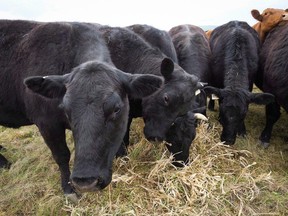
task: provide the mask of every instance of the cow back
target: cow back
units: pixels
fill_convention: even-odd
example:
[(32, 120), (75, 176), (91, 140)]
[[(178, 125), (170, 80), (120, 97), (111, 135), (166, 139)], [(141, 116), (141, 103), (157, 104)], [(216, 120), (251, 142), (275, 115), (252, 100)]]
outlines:
[(177, 63), (178, 62), (175, 48), (174, 47), (172, 40), (170, 36), (166, 31), (158, 29), (152, 26), (146, 25), (136, 24), (126, 27), (128, 28), (139, 35), (153, 47), (157, 48), (162, 52), (168, 57), (172, 59), (173, 61)]
[(127, 28), (115, 27), (106, 26), (102, 26), (99, 30), (101, 31), (108, 47), (110, 52), (111, 58), (116, 67), (126, 72), (133, 74), (137, 73), (140, 74), (152, 74), (162, 76), (160, 72), (160, 67), (162, 60), (166, 57), (160, 50), (153, 47), (137, 34)]
[(259, 66), (259, 59), (260, 43), (256, 31), (245, 22), (232, 21), (214, 29), (210, 39), (210, 45), (212, 56), (211, 66), (212, 70), (211, 85), (221, 88), (231, 86), (231, 87), (248, 89), (252, 90), (253, 83)]
[(201, 81), (205, 82), (209, 81), (211, 52), (207, 38), (206, 38), (204, 30), (197, 26), (186, 24), (188, 25), (182, 25), (176, 26), (169, 30), (169, 33), (172, 38), (173, 43), (175, 47), (179, 64), (184, 70), (190, 74), (196, 75)]
[(63, 75), (70, 72), (72, 68), (86, 61), (96, 59), (112, 63), (104, 41), (97, 31), (97, 29), (93, 24), (77, 23), (70, 23), (54, 22), (50, 23), (27, 21), (21, 21), (1, 20), (0, 23), (0, 66), (1, 70), (0, 77), (1, 82), (0, 89), (0, 109), (5, 112), (9, 110), (12, 116), (16, 116), (20, 120), (8, 119), (0, 124), (10, 126), (19, 126), (29, 124), (42, 115), (47, 116), (47, 113), (57, 116), (62, 114), (57, 105), (60, 102), (56, 100), (49, 101), (39, 96), (26, 91), (23, 81), (26, 77), (31, 76)]

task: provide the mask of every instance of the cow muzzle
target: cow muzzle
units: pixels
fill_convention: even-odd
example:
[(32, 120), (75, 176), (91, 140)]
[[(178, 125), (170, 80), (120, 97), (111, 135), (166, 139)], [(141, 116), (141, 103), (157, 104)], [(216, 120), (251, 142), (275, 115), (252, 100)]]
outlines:
[(155, 128), (149, 127), (149, 124), (145, 123), (144, 129), (144, 133), (145, 137), (149, 140), (147, 141), (151, 141), (162, 142), (165, 138), (165, 136), (163, 136), (164, 132), (162, 132), (162, 129), (164, 128), (159, 128), (157, 131), (157, 128)]
[(224, 137), (222, 134), (221, 137), (221, 142), (224, 142), (225, 145), (234, 145), (236, 140), (236, 137)]
[(99, 191), (102, 187), (101, 188), (102, 181), (101, 179), (92, 177), (87, 178), (83, 178), (73, 177), (70, 182), (71, 186), (77, 191), (82, 192), (80, 193), (88, 192), (92, 192)]

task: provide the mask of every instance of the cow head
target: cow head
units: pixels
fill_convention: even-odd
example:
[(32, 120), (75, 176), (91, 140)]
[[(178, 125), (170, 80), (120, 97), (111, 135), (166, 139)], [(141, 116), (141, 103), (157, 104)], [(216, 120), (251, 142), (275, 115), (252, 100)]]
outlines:
[(237, 133), (245, 132), (243, 127), (244, 125), (244, 120), (246, 116), (248, 109), (249, 103), (254, 103), (259, 104), (266, 105), (274, 101), (274, 95), (267, 93), (252, 93), (246, 90), (242, 89), (230, 89), (232, 88), (219, 89), (214, 87), (208, 86), (204, 89), (208, 96), (214, 94), (219, 98), (219, 121), (223, 128), (221, 136), (221, 141), (226, 144), (230, 145), (234, 144), (236, 139)]
[(196, 128), (197, 124), (196, 120), (199, 119), (206, 121), (208, 120), (204, 115), (199, 113), (195, 113), (191, 111), (189, 111), (184, 115), (176, 118), (176, 119), (166, 134), (166, 138), (165, 141), (167, 142), (166, 146), (169, 151), (173, 156), (173, 160), (174, 160), (173, 164), (178, 167), (188, 163), (189, 161), (189, 153), (190, 147), (196, 135)]
[(261, 40), (263, 43), (266, 34), (281, 22), (286, 20), (287, 22), (288, 18), (288, 13), (286, 8), (286, 11), (281, 9), (267, 8), (262, 13), (262, 14), (257, 10), (255, 9), (251, 11), (252, 16), (257, 20), (260, 22), (258, 23), (253, 26), (254, 28), (259, 34)]
[(162, 84), (162, 78), (151, 75), (133, 75), (124, 73), (109, 65), (95, 61), (91, 61), (83, 64), (75, 68), (71, 73), (64, 75), (56, 75), (44, 77), (32, 77), (26, 78), (24, 82), (27, 87), (34, 92), (47, 98), (57, 98), (62, 101), (60, 105), (65, 113), (70, 124), (75, 144), (75, 158), (73, 170), (71, 176), (71, 184), (80, 192), (94, 191), (105, 188), (111, 182), (112, 174), (112, 162), (125, 134), (129, 110), (128, 95), (133, 98), (142, 98), (156, 91)]
[(167, 58), (162, 61), (161, 67), (161, 72), (165, 80), (165, 82), (161, 89), (160, 89), (152, 95), (143, 99), (142, 101), (143, 117), (145, 123), (144, 132), (145, 135), (148, 140), (156, 140), (161, 141), (165, 140), (165, 135), (170, 127), (177, 117), (185, 114), (192, 109), (193, 104), (195, 101), (195, 91), (201, 87), (197, 77), (186, 73), (181, 67), (174, 68), (174, 64), (172, 60)]

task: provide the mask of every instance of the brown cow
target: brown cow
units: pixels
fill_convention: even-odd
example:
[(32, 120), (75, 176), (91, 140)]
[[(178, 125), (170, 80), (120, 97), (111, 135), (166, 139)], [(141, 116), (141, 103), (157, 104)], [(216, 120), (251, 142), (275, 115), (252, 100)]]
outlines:
[(213, 30), (208, 30), (205, 32), (207, 39), (208, 37), (208, 41), (210, 38)]
[(263, 43), (268, 32), (278, 25), (279, 23), (283, 21), (288, 20), (288, 9), (284, 10), (281, 9), (267, 8), (260, 15), (260, 12), (258, 10), (254, 9), (251, 11), (252, 16), (257, 20), (260, 21), (254, 25), (253, 26), (254, 29), (258, 32), (260, 39), (261, 42)]

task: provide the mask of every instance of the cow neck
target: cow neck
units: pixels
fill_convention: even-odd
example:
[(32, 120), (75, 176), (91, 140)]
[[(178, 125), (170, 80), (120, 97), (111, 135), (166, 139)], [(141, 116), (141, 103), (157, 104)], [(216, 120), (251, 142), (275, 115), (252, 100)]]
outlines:
[(161, 68), (161, 64), (164, 58), (164, 57), (157, 55), (156, 55), (152, 52), (146, 52), (137, 58), (138, 62), (138, 64), (134, 71), (134, 73), (141, 74), (151, 74), (155, 75), (162, 76), (160, 66)]
[(263, 43), (265, 36), (265, 34), (262, 28), (261, 22), (258, 22), (251, 27), (257, 32), (261, 43)]

